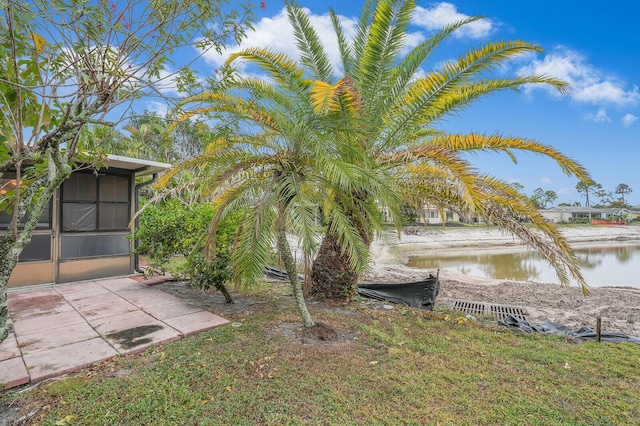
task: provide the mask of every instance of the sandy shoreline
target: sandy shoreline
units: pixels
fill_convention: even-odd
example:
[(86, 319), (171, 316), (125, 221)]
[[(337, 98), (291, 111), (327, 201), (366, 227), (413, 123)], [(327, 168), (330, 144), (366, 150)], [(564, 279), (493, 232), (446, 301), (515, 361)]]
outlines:
[[(469, 301), (522, 307), (527, 313), (528, 320), (534, 324), (549, 320), (577, 328), (584, 325), (594, 328), (598, 315), (602, 318), (603, 330), (620, 332), (634, 336), (640, 336), (640, 290), (626, 287), (606, 287), (592, 288), (590, 296), (585, 297), (578, 287), (564, 288), (558, 285), (490, 279), (468, 276), (445, 270), (440, 270), (441, 290), (436, 304), (452, 306), (455, 300)], [(392, 236), (377, 240), (371, 247), (374, 261), (369, 272), (363, 279), (367, 281), (407, 281), (423, 277), (430, 271), (403, 266), (407, 255), (413, 248), (433, 248), (441, 251), (469, 252), (480, 250), (507, 250), (524, 248), (517, 239), (494, 228), (428, 228), (418, 230), (417, 234), (402, 235), (400, 240)], [(598, 227), (561, 227), (563, 234), (573, 246), (608, 244), (628, 244), (640, 241), (640, 226)]]

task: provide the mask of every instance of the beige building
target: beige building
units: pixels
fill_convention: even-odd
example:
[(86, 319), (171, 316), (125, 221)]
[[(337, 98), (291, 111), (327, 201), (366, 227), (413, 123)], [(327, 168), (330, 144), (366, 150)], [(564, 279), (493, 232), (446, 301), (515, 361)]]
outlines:
[(563, 206), (559, 206), (547, 209), (540, 209), (539, 211), (541, 215), (551, 222), (556, 223), (588, 223), (592, 220), (608, 220), (616, 218), (623, 218), (628, 216), (629, 210), (617, 208), (599, 208), (585, 207)]
[(451, 221), (460, 222), (460, 217), (457, 213), (450, 210), (446, 208), (441, 210), (435, 207), (431, 206), (423, 206), (423, 217), (420, 222), (425, 222), (428, 224), (442, 224), (446, 222), (453, 222)]

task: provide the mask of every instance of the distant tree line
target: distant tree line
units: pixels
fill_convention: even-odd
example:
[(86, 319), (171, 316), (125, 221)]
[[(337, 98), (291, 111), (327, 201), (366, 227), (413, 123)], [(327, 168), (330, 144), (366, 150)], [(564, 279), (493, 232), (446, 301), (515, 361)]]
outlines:
[[(610, 208), (624, 208), (629, 206), (625, 197), (633, 191), (629, 185), (625, 183), (618, 184), (612, 192), (606, 189), (600, 184), (594, 181), (586, 183), (582, 181), (576, 185), (576, 190), (585, 197), (585, 206), (589, 207)], [(589, 196), (591, 194), (598, 198), (599, 202), (592, 205)]]
[[(623, 183), (618, 184), (613, 191), (607, 190), (600, 184), (594, 181), (587, 182), (581, 181), (576, 185), (576, 189), (585, 199), (584, 207), (607, 208), (621, 208), (630, 207), (625, 197), (634, 190), (627, 184)], [(517, 182), (515, 182), (510, 185), (519, 192), (528, 196), (532, 203), (539, 208), (545, 209), (552, 206), (554, 202), (558, 199), (557, 193), (552, 190), (546, 190), (542, 188), (536, 188), (530, 196), (526, 194), (524, 186)], [(582, 206), (580, 200), (572, 203), (563, 202), (558, 206)], [(592, 202), (593, 197), (597, 198), (598, 202), (594, 204)]]

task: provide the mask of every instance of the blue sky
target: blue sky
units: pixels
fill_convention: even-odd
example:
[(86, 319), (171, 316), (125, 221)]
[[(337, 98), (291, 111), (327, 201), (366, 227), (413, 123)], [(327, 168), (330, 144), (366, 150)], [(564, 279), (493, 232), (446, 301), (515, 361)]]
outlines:
[[(571, 84), (569, 94), (561, 96), (544, 88), (525, 89), (521, 93), (503, 92), (481, 100), (459, 114), (442, 123), (444, 129), (453, 132), (487, 132), (531, 138), (554, 147), (586, 167), (594, 180), (611, 192), (619, 183), (626, 183), (634, 190), (626, 199), (631, 205), (640, 205), (640, 61), (640, 32), (637, 18), (640, 14), (640, 3), (635, 0), (597, 1), (511, 0), (431, 2), (419, 0), (410, 40), (416, 42), (448, 23), (468, 16), (483, 15), (487, 19), (475, 23), (442, 44), (425, 66), (426, 71), (444, 60), (455, 58), (473, 46), (480, 46), (488, 41), (520, 39), (540, 44), (545, 50), (544, 54), (524, 56), (498, 72), (514, 76), (520, 72), (542, 73), (563, 79)], [(577, 179), (566, 177), (552, 161), (540, 156), (520, 155), (518, 164), (514, 166), (507, 157), (495, 154), (482, 154), (469, 159), (481, 170), (508, 181), (521, 183), (529, 196), (538, 187), (556, 192), (559, 196), (558, 202), (585, 202), (575, 189)], [(291, 33), (281, 1), (267, 0), (266, 10), (258, 10), (259, 22), (243, 46), (268, 46), (297, 58)], [(309, 9), (314, 23), (330, 52), (335, 43), (327, 13), (330, 6), (343, 17), (346, 26), (359, 15), (361, 2), (357, 1), (299, 0), (300, 5)], [(212, 53), (206, 57), (207, 66), (214, 70), (225, 58)]]

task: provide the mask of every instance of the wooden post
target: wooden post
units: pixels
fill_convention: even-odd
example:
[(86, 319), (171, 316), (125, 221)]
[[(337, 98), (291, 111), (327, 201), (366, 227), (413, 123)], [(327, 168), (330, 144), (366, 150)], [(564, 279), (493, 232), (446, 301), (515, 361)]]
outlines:
[(599, 342), (601, 341), (601, 317), (597, 317), (596, 322), (596, 341)]

